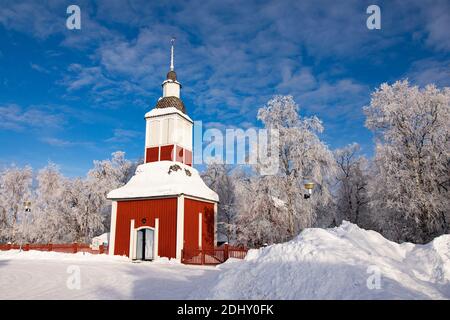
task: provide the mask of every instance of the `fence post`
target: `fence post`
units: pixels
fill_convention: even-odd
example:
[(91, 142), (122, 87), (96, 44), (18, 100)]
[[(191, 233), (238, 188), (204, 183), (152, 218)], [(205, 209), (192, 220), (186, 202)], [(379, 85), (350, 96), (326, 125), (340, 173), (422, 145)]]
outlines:
[(7, 245), (7, 250), (11, 250), (11, 245), (9, 242)]
[(48, 251), (52, 251), (53, 248), (52, 243), (49, 243), (48, 246)]
[(103, 244), (99, 246), (99, 254), (103, 254), (104, 252), (104, 245)]
[(28, 242), (26, 245), (25, 243), (24, 250), (25, 251), (29, 251), (30, 244), (29, 246)]
[(77, 253), (78, 249), (78, 246), (76, 242), (75, 243), (74, 242), (72, 246), (73, 250), (73, 253)]
[(224, 243), (224, 261), (227, 261), (229, 257), (229, 246), (227, 242), (225, 245)]

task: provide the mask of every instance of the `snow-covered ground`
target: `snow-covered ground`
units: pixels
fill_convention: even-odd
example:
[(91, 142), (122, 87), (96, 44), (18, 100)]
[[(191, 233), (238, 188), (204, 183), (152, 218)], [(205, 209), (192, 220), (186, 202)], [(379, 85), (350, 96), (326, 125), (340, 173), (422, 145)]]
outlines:
[[(0, 299), (214, 299), (450, 299), (450, 235), (440, 236), (427, 245), (399, 244), (388, 241), (376, 232), (363, 230), (350, 223), (344, 222), (340, 227), (331, 229), (307, 229), (292, 241), (257, 250), (251, 250), (244, 261), (232, 259), (218, 267), (188, 266), (164, 260), (142, 263), (131, 263), (125, 258), (102, 255), (53, 253), (32, 251), (28, 252), (8, 251), (0, 252)], [(69, 289), (74, 271), (80, 270), (80, 289)]]
[[(214, 278), (218, 271), (215, 267), (187, 266), (163, 259), (157, 262), (132, 263), (122, 257), (111, 257), (106, 255), (76, 254), (69, 254), (37, 251), (21, 252), (17, 250), (0, 252), (0, 299), (186, 299), (193, 292), (198, 290), (198, 286), (203, 285)], [(79, 271), (80, 286), (78, 290), (73, 277)]]

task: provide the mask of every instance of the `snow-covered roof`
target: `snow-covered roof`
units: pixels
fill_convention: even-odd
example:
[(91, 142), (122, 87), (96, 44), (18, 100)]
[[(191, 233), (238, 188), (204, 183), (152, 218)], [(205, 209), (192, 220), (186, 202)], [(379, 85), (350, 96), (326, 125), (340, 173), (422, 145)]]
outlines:
[(170, 114), (174, 114), (174, 113), (178, 114), (191, 122), (193, 122), (193, 121), (189, 116), (178, 109), (174, 107), (167, 107), (165, 108), (155, 108), (145, 114), (145, 118), (160, 116)]
[(100, 242), (104, 243), (108, 243), (109, 241), (109, 237), (110, 233), (108, 232), (107, 232), (93, 238), (93, 240), (95, 239), (99, 241)]
[(206, 185), (195, 168), (186, 165), (179, 162), (167, 161), (160, 161), (143, 164), (137, 167), (135, 174), (126, 185), (108, 193), (107, 199), (128, 199), (178, 195), (182, 194), (190, 196), (218, 202), (219, 200), (218, 195)]

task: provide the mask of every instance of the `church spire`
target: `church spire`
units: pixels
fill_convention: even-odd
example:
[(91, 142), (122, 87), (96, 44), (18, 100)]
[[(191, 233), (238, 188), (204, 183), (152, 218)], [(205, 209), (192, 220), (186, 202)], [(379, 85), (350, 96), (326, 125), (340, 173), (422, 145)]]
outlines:
[(170, 66), (170, 70), (167, 74), (166, 79), (162, 84), (163, 90), (163, 97), (169, 97), (174, 96), (172, 97), (180, 98), (180, 93), (181, 85), (177, 80), (177, 76), (175, 71), (174, 70), (174, 45), (175, 39), (176, 38), (172, 37), (171, 42), (171, 49)]
[(171, 42), (171, 56), (170, 67), (170, 71), (174, 71), (174, 45), (175, 39), (176, 38), (172, 37)]

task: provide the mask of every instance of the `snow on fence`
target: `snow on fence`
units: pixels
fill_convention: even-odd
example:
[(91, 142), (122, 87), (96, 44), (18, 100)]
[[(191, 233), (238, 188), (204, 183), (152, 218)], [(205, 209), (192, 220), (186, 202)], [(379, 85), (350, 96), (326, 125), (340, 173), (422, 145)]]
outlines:
[(224, 247), (217, 247), (209, 249), (182, 249), (182, 263), (188, 264), (211, 265), (215, 265), (220, 264), (231, 258), (244, 259), (247, 253), (248, 249), (241, 247), (235, 247), (227, 245), (222, 246)]
[(91, 248), (89, 244), (71, 243), (73, 244), (53, 244), (26, 244), (22, 245), (16, 244), (0, 244), (0, 251), (14, 250), (18, 250), (20, 249), (24, 251), (34, 250), (43, 251), (50, 251), (68, 253), (87, 252), (93, 254), (108, 254), (108, 246), (100, 245), (98, 250)]

